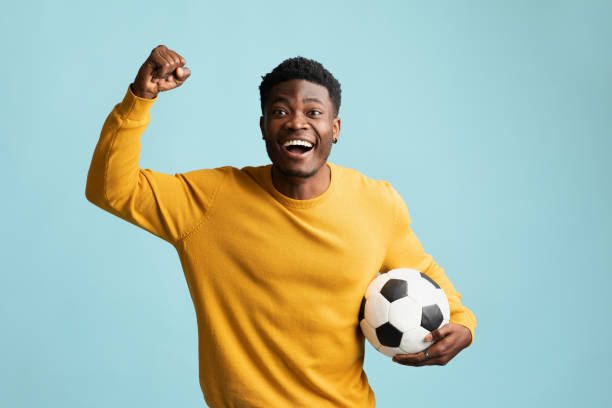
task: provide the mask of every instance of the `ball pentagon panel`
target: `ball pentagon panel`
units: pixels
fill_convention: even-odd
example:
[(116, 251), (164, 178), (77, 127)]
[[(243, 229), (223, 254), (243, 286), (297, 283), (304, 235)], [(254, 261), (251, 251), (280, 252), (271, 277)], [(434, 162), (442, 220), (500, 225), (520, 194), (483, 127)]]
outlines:
[(365, 307), (366, 300), (365, 297), (363, 297), (361, 302), (359, 311), (358, 316), (358, 322), (361, 322), (362, 319), (364, 319)]
[(437, 304), (430, 304), (432, 305), (423, 306), (420, 326), (424, 328), (429, 331), (433, 331), (440, 327), (444, 319), (442, 313), (442, 312)]
[(402, 337), (403, 333), (388, 322), (376, 328), (376, 334), (379, 341), (383, 346), (392, 347), (399, 347)]
[(439, 285), (431, 278), (427, 275), (423, 273), (420, 273), (420, 276), (424, 279), (431, 283), (435, 288), (440, 289), (441, 289)]
[(380, 292), (390, 303), (405, 297), (408, 295), (408, 285), (405, 279), (398, 279), (392, 278), (387, 281), (383, 286), (380, 291)]
[(386, 274), (381, 274), (376, 277), (369, 285), (367, 289), (366, 288), (365, 298), (368, 299), (375, 294), (379, 293), (382, 286), (390, 279), (389, 275), (385, 273)]

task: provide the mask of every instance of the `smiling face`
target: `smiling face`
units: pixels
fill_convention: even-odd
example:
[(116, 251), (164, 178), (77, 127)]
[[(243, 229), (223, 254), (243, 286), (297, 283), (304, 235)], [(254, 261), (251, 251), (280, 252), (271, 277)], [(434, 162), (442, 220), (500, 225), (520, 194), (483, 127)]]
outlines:
[(299, 178), (306, 179), (313, 178), (320, 174), (331, 151), (332, 140), (338, 138), (340, 127), (340, 120), (336, 115), (336, 111), (326, 87), (306, 80), (295, 79), (280, 83), (270, 90), (260, 123), (262, 134), (266, 144), (267, 152), (273, 164), (273, 168), (286, 178), (291, 179)]

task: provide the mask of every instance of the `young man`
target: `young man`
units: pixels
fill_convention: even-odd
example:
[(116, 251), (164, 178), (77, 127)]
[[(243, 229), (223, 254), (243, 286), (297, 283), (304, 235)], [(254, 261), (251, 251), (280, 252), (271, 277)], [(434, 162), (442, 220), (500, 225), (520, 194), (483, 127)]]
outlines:
[(163, 46), (156, 47), (139, 71), (122, 102), (115, 107), (104, 124), (89, 172), (85, 196), (94, 204), (170, 242), (178, 252), (195, 307), (199, 338), (200, 384), (209, 407), (373, 407), (376, 401), (363, 371), (364, 339), (358, 327), (357, 317), (364, 290), (377, 273), (400, 267), (418, 269), (433, 278), (446, 292), (450, 305), (452, 322), (428, 335), (436, 343), (424, 353), (396, 356), (393, 361), (407, 365), (444, 365), (471, 342), (476, 323), (473, 314), (460, 303), (460, 296), (432, 257), (426, 254), (410, 227), (410, 218), (403, 200), (388, 183), (369, 179), (358, 172), (326, 162), (340, 131), (340, 83), (317, 62), (301, 58), (288, 59), (264, 77), (260, 87), (262, 113), (260, 127), (272, 165), (258, 167), (206, 169), (172, 176), (138, 168), (140, 138), (150, 120), (149, 109), (159, 93), (179, 86), (191, 75), (183, 57)]

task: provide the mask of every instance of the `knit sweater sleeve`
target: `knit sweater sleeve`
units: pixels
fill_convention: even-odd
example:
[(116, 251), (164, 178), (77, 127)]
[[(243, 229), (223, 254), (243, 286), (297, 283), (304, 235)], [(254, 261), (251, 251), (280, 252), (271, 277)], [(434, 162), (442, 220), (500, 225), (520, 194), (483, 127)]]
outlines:
[(214, 193), (223, 180), (223, 169), (204, 170), (183, 174), (168, 175), (139, 167), (140, 139), (150, 120), (150, 109), (156, 99), (138, 98), (129, 88), (122, 102), (115, 106), (104, 123), (98, 143), (95, 149), (89, 170), (86, 187), (86, 196), (89, 201), (107, 211), (148, 231), (173, 244), (185, 236), (201, 222), (208, 208), (212, 205)]
[(473, 343), (476, 319), (473, 313), (461, 303), (461, 296), (446, 275), (443, 268), (439, 266), (432, 256), (425, 252), (420, 242), (411, 228), (411, 220), (405, 204), (402, 198), (395, 190), (391, 188), (395, 211), (393, 230), (383, 266), (383, 271), (399, 268), (411, 268), (424, 273), (433, 279), (444, 291), (448, 299), (451, 313), (450, 322), (460, 324), (470, 329)]

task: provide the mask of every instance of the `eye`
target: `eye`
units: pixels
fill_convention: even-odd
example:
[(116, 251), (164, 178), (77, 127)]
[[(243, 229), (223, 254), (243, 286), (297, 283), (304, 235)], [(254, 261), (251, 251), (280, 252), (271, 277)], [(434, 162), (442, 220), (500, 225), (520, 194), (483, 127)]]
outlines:
[(276, 109), (272, 109), (271, 113), (272, 115), (283, 116), (287, 114), (287, 113), (284, 109), (278, 108), (274, 108)]
[(320, 110), (316, 109), (313, 109), (309, 111), (309, 115), (313, 116), (317, 116), (322, 115), (322, 112)]

